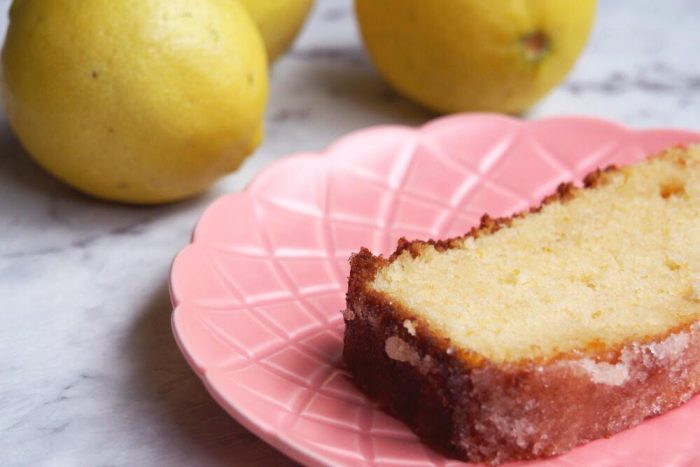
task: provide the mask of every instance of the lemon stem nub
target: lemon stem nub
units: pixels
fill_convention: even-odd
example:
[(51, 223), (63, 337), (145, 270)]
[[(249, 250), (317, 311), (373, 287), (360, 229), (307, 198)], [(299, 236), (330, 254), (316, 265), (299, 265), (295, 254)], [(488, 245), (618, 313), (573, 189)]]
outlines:
[(529, 61), (538, 61), (548, 53), (550, 49), (549, 37), (544, 33), (540, 31), (536, 31), (521, 38), (521, 44), (523, 48), (525, 58)]

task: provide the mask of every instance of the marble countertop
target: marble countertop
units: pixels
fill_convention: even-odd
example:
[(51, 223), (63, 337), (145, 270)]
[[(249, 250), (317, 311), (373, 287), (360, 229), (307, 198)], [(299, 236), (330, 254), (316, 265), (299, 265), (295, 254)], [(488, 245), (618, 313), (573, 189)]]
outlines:
[[(195, 221), (206, 206), (223, 193), (239, 190), (268, 163), (291, 152), (319, 149), (350, 130), (381, 123), (420, 124), (433, 116), (395, 94), (376, 74), (362, 50), (348, 0), (320, 0), (295, 48), (273, 67), (265, 143), (240, 171), (222, 180), (206, 194), (194, 200), (162, 207), (138, 208), (102, 203), (83, 197), (48, 176), (26, 156), (0, 113), (0, 366), (0, 465), (284, 465), (291, 462), (229, 418), (210, 398), (177, 349), (170, 330), (170, 306), (167, 286), (169, 266), (175, 254), (187, 243)], [(587, 114), (613, 119), (633, 127), (677, 127), (700, 130), (700, 4), (695, 0), (602, 1), (590, 43), (569, 79), (533, 109), (526, 118), (567, 114)], [(0, 0), (0, 32), (4, 33), (9, 0)]]

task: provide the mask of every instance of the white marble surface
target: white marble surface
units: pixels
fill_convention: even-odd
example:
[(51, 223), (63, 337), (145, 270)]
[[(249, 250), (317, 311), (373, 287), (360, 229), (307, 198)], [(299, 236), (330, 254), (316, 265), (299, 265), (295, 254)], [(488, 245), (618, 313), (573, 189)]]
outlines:
[[(205, 206), (222, 193), (239, 190), (267, 163), (291, 152), (320, 149), (337, 137), (353, 129), (385, 122), (417, 124), (432, 116), (396, 95), (377, 77), (362, 51), (348, 0), (321, 0), (294, 50), (274, 67), (265, 143), (243, 169), (225, 179), (199, 199), (159, 208), (132, 208), (89, 200), (50, 178), (27, 158), (0, 115), (0, 465), (283, 465), (289, 461), (244, 430), (213, 403), (178, 352), (170, 332), (167, 285), (169, 264), (178, 250), (188, 242), (190, 231)], [(602, 0), (590, 45), (567, 81), (531, 111), (529, 117), (569, 114), (589, 114), (614, 119), (634, 127), (683, 127), (700, 131), (700, 3), (696, 0)], [(5, 30), (8, 0), (0, 0), (0, 32)]]

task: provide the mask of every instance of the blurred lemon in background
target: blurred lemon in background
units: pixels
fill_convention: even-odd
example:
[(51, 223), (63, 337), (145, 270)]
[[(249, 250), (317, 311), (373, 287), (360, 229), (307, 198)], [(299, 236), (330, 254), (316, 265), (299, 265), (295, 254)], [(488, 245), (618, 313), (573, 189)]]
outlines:
[(378, 70), (397, 90), (428, 108), (442, 112), (471, 111), (491, 111), (516, 113), (527, 109), (563, 79), (574, 64), (586, 41), (594, 18), (595, 0), (562, 1), (558, 0), (356, 0), (356, 11), (363, 39)]
[(239, 0), (248, 10), (256, 23), (263, 37), (270, 62), (274, 61), (280, 54), (287, 50), (302, 27), (313, 4), (313, 0)]
[(260, 142), (267, 89), (267, 66), (263, 42), (250, 16), (239, 3), (229, 0), (14, 0), (10, 12), (10, 23), (2, 55), (3, 73), (1, 87), (7, 116), (18, 138), (40, 165), (79, 190), (101, 198), (134, 203), (157, 203), (184, 198), (204, 190), (219, 177), (237, 168)]

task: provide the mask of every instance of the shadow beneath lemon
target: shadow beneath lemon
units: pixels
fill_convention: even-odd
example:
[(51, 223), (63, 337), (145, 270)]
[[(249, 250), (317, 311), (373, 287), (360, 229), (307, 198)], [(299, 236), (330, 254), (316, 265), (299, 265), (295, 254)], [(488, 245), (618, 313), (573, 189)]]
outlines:
[(188, 366), (173, 337), (170, 324), (171, 307), (167, 284), (163, 283), (155, 292), (134, 323), (125, 346), (125, 356), (131, 363), (133, 373), (131, 378), (133, 397), (145, 403), (148, 408), (148, 419), (144, 421), (160, 432), (160, 436), (171, 437), (173, 441), (173, 450), (207, 465), (295, 465), (293, 462), (246, 430), (216, 404), (192, 369)]
[(10, 191), (8, 185), (12, 186), (12, 191), (17, 191), (21, 194), (26, 191), (31, 191), (45, 195), (67, 194), (75, 192), (48, 174), (35, 163), (26, 152), (7, 124), (0, 116), (0, 179), (2, 183), (3, 191)]
[[(275, 125), (291, 119), (305, 120), (314, 125), (314, 131), (323, 133), (325, 129), (333, 130), (334, 137), (356, 129), (378, 124), (396, 124), (415, 125), (422, 124), (438, 115), (415, 104), (392, 89), (377, 72), (360, 46), (312, 47), (293, 51), (272, 69), (271, 98), (269, 102), (267, 124), (273, 132)], [(285, 75), (285, 80), (275, 78), (280, 75)]]
[(31, 159), (0, 115), (0, 217), (0, 228), (10, 233), (15, 239), (31, 238), (31, 241), (8, 242), (0, 247), (0, 256), (9, 258), (41, 255), (73, 249), (84, 249), (98, 242), (119, 237), (134, 237), (134, 242), (156, 222), (171, 222), (171, 226), (190, 230), (201, 209), (217, 195), (214, 190), (189, 200), (160, 206), (139, 206), (122, 204), (99, 200), (82, 194), (50, 175)]
[(4, 201), (0, 207), (0, 213), (4, 217), (16, 214), (28, 215), (33, 211), (27, 208), (40, 203), (50, 203), (44, 208), (35, 213), (45, 218), (47, 213), (50, 220), (55, 220), (61, 207), (79, 206), (81, 210), (99, 208), (104, 208), (125, 213), (134, 213), (144, 209), (136, 206), (123, 205), (101, 201), (84, 195), (52, 176), (36, 163), (24, 149), (19, 141), (7, 124), (0, 119), (0, 192)]

